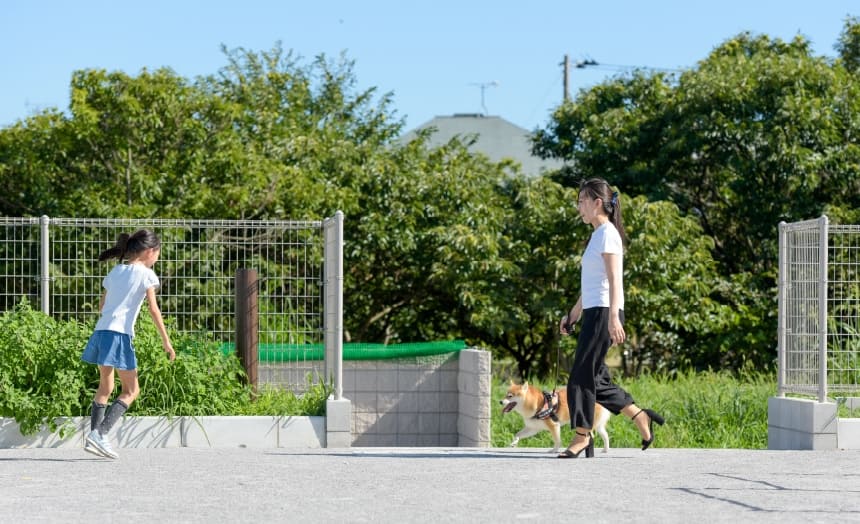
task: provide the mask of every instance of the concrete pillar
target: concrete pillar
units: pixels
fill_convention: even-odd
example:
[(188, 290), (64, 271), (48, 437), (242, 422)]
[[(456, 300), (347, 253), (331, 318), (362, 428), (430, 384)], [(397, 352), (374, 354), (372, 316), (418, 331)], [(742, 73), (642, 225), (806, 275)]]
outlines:
[(459, 415), (457, 427), (460, 447), (490, 447), (491, 443), (490, 421), (491, 379), (491, 353), (478, 349), (466, 349), (459, 352), (459, 375), (458, 380), (459, 402)]
[(351, 447), (352, 440), (351, 429), (351, 403), (349, 399), (343, 398), (338, 399), (328, 398), (326, 405), (326, 448), (347, 448)]
[(820, 402), (808, 399), (781, 397), (770, 397), (768, 401), (768, 449), (777, 450), (829, 450), (837, 448), (837, 405), (832, 402)]

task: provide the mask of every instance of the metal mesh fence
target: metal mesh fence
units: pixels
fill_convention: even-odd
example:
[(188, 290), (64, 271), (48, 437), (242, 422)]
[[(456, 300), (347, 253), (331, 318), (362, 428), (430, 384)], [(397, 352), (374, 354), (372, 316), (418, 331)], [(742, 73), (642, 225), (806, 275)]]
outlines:
[(0, 286), (0, 306), (4, 311), (13, 307), (25, 297), (31, 304), (39, 304), (40, 264), (39, 260), (40, 246), (40, 223), (38, 218), (10, 218), (0, 217), (0, 227), (2, 227), (2, 242), (0, 242)]
[(827, 366), (827, 379), (828, 387), (831, 392), (854, 396), (860, 395), (860, 225), (832, 225), (829, 229), (828, 283)]
[(779, 298), (779, 355), (778, 394), (817, 395), (820, 401), (826, 401), (829, 391), (854, 396), (860, 389), (860, 226), (831, 226), (826, 216), (815, 220), (780, 225)]
[[(4, 310), (12, 307), (24, 297), (46, 310), (40, 288), (42, 267), (48, 268), (50, 314), (58, 318), (71, 318), (94, 323), (97, 318), (102, 279), (116, 261), (98, 262), (98, 254), (114, 245), (118, 235), (145, 228), (155, 231), (162, 240), (161, 256), (154, 269), (160, 278), (159, 303), (166, 321), (179, 331), (213, 339), (229, 352), (236, 340), (235, 277), (238, 269), (256, 269), (259, 278), (258, 285), (259, 344), (261, 348), (282, 344), (313, 347), (324, 342), (323, 301), (324, 234), (322, 221), (239, 221), (138, 219), (88, 219), (54, 218), (49, 220), (47, 252), (48, 260), (42, 261), (40, 255), (43, 239), (39, 219), (4, 218), (1, 222), (5, 236), (0, 241), (0, 255), (2, 263), (2, 306)], [(274, 369), (273, 382), (300, 390), (321, 377), (308, 375), (308, 364), (295, 361), (301, 353), (290, 353), (291, 361), (279, 360), (278, 354), (260, 356)]]

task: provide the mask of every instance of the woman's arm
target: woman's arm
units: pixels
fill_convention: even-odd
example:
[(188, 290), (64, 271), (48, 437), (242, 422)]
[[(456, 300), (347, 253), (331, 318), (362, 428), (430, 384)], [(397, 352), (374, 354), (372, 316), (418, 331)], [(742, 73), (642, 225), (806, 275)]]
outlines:
[(560, 333), (563, 335), (569, 335), (572, 330), (573, 325), (581, 319), (582, 311), (582, 297), (580, 296), (577, 301), (568, 314), (562, 318), (559, 325)]
[(619, 314), (623, 291), (622, 284), (622, 259), (621, 255), (609, 253), (604, 253), (603, 255), (606, 272), (609, 284), (610, 300), (609, 334), (613, 344), (618, 344), (623, 343), (626, 337), (620, 318)]

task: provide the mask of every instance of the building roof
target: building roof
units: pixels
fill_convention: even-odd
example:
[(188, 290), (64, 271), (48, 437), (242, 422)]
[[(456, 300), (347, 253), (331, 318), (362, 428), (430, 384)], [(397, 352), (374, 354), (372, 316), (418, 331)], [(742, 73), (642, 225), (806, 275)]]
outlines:
[(469, 147), (470, 151), (484, 153), (491, 161), (498, 162), (504, 159), (512, 159), (521, 165), (523, 174), (537, 175), (544, 171), (559, 169), (563, 165), (562, 161), (555, 159), (544, 160), (531, 154), (531, 132), (497, 116), (488, 116), (478, 113), (467, 113), (450, 116), (438, 116), (405, 134), (399, 141), (405, 143), (415, 138), (418, 131), (431, 127), (437, 128), (428, 141), (430, 147), (442, 146), (456, 136), (466, 138), (472, 135), (477, 135), (477, 141)]

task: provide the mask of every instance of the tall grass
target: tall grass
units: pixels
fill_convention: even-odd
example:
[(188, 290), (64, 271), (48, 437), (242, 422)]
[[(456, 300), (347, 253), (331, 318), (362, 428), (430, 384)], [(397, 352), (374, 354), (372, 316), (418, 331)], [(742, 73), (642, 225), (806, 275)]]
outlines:
[[(723, 372), (688, 372), (673, 377), (659, 376), (644, 376), (631, 380), (618, 380), (619, 384), (630, 392), (639, 407), (648, 407), (663, 415), (667, 423), (663, 426), (654, 425), (655, 441), (652, 447), (679, 448), (722, 448), (767, 449), (767, 398), (776, 394), (776, 381), (773, 375), (752, 372), (742, 373), (739, 378)], [(500, 402), (508, 387), (509, 383), (496, 380), (493, 387), (491, 429), (493, 446), (502, 447), (509, 445), (515, 433), (524, 426), (520, 416), (514, 413), (502, 414)], [(641, 439), (635, 425), (624, 416), (613, 416), (607, 426), (611, 447), (640, 447)], [(519, 447), (552, 447), (552, 439), (547, 431), (520, 441)], [(572, 432), (568, 426), (562, 429), (563, 446), (571, 440)], [(537, 383), (538, 387), (548, 390), (553, 386)], [(601, 444), (598, 436), (596, 445)]]

